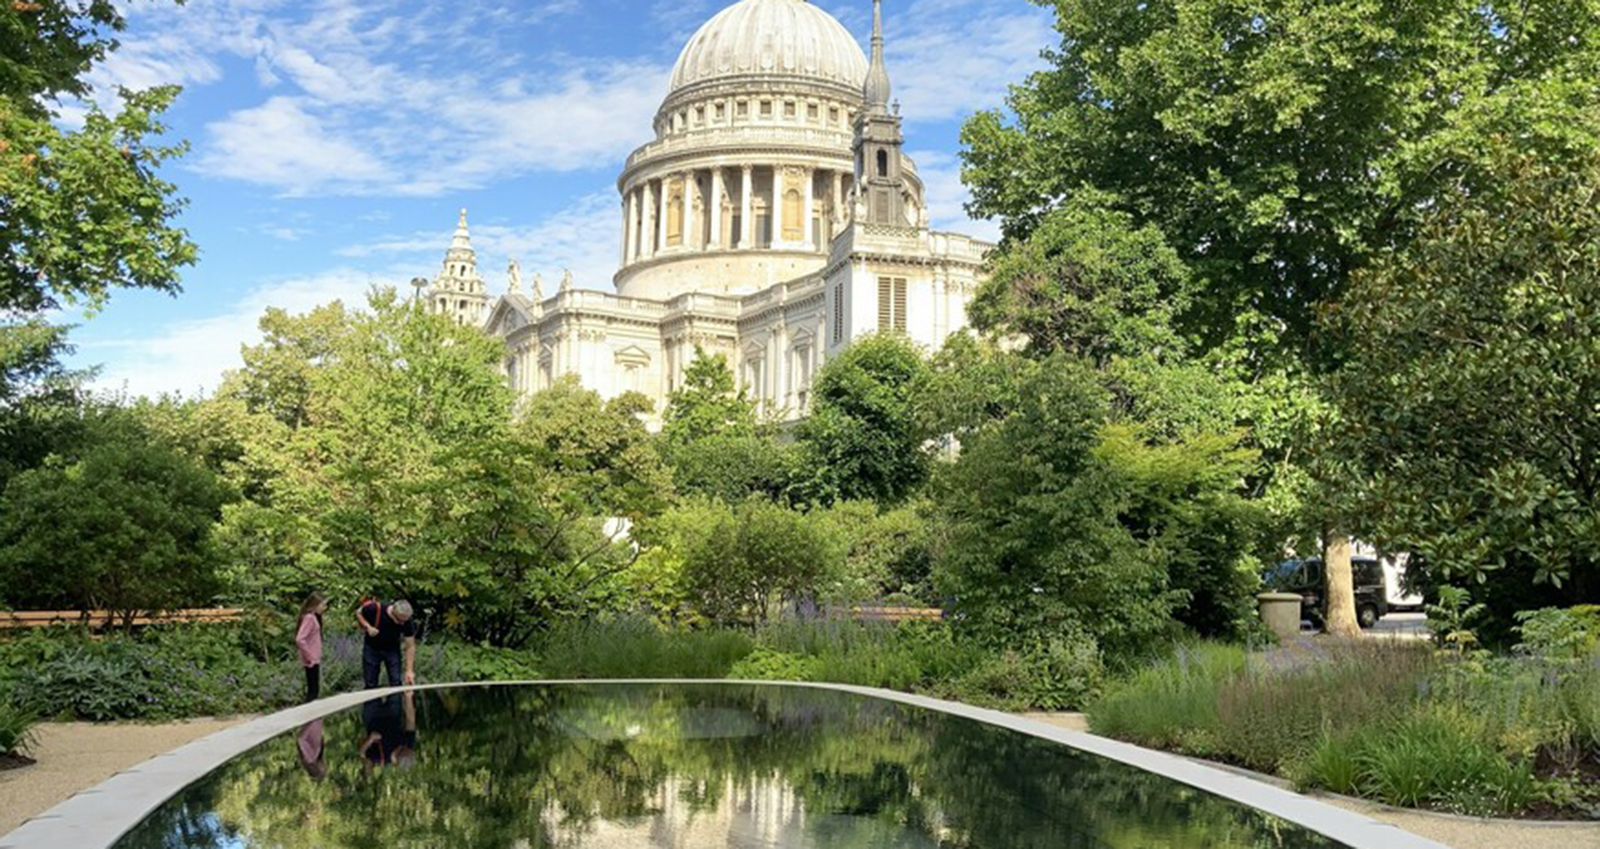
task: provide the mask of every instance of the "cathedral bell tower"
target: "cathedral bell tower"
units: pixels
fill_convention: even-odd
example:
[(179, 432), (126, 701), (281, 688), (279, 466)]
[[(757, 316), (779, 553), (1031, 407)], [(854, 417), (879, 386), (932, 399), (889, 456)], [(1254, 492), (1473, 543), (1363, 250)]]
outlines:
[(491, 300), (485, 283), (477, 270), (475, 251), (471, 245), (467, 222), (467, 213), (464, 208), (460, 213), (457, 227), (440, 272), (429, 289), (428, 301), (431, 311), (453, 317), (460, 325), (479, 326), (486, 320)]
[(884, 40), (882, 26), (882, 0), (874, 0), (874, 26), (871, 44), (871, 65), (863, 88), (864, 106), (855, 119), (853, 148), (855, 161), (855, 217), (858, 222), (906, 226), (912, 223), (906, 209), (907, 181), (903, 172), (902, 151), (904, 140), (900, 116), (890, 106), (891, 84), (884, 60)]

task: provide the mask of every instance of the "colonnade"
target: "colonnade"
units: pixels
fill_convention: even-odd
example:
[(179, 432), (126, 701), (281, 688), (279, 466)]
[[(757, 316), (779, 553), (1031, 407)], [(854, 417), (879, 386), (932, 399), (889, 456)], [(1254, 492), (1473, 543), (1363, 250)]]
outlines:
[[(624, 197), (623, 260), (625, 265), (669, 253), (696, 251), (770, 249), (817, 250), (818, 235), (831, 239), (830, 220), (842, 216), (850, 171), (803, 165), (742, 165), (680, 169), (638, 183)], [(765, 194), (757, 198), (757, 176), (766, 180)], [(768, 229), (758, 233), (758, 218), (763, 213)], [(818, 209), (818, 180), (820, 175), (822, 208)], [(825, 232), (816, 233), (816, 219), (821, 219)], [(737, 214), (738, 228), (728, 219)]]

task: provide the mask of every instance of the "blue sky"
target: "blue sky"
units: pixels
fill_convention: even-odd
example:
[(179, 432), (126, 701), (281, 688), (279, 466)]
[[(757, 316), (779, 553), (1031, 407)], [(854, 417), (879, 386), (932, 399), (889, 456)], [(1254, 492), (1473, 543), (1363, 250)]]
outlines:
[[(180, 7), (161, 0), (134, 0), (122, 48), (91, 77), (102, 97), (119, 85), (182, 84), (184, 91), (168, 118), (174, 136), (189, 139), (194, 149), (165, 172), (192, 202), (180, 221), (201, 248), (200, 264), (186, 271), (179, 297), (124, 291), (74, 333), (76, 366), (101, 365), (97, 387), (140, 394), (210, 390), (238, 360), (239, 346), (256, 340), (255, 322), (268, 305), (299, 312), (335, 299), (358, 300), (372, 284), (396, 284), (436, 272), (460, 208), (468, 208), (481, 269), (498, 295), (511, 257), (549, 281), (570, 267), (579, 286), (608, 290), (619, 252), (620, 215), (614, 180), (627, 153), (646, 141), (672, 65), (688, 36), (730, 0), (194, 0)], [(886, 0), (888, 63), (906, 120), (907, 146), (926, 180), (934, 226), (990, 237), (993, 224), (965, 220), (957, 157), (959, 124), (973, 111), (1000, 105), (1007, 87), (1040, 65), (1039, 51), (1054, 42), (1049, 13), (1024, 0)], [(870, 0), (818, 0), (866, 44), (871, 18)]]

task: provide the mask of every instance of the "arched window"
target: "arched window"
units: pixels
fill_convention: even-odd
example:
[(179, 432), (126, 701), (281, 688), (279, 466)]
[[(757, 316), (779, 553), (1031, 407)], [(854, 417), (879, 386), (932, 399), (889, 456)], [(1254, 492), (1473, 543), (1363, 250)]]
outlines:
[(881, 149), (877, 151), (877, 169), (879, 177), (889, 177), (889, 160), (887, 151)]
[(798, 190), (791, 188), (784, 194), (783, 223), (783, 238), (787, 241), (797, 241), (803, 238), (802, 197)]
[(667, 220), (667, 243), (675, 245), (684, 243), (683, 198), (681, 192), (674, 191), (669, 197)]

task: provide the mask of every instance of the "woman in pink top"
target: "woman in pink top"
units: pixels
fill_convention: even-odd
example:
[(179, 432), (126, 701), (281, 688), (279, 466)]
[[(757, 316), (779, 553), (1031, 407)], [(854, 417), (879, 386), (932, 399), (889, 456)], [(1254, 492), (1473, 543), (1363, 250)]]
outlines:
[(321, 617), (327, 606), (327, 599), (321, 592), (312, 592), (302, 606), (296, 637), (296, 644), (306, 677), (306, 702), (316, 701), (320, 694), (320, 665), (322, 657), (322, 628)]

